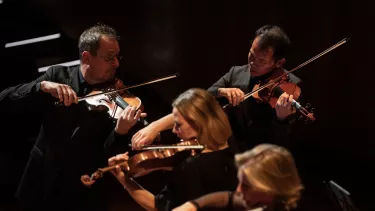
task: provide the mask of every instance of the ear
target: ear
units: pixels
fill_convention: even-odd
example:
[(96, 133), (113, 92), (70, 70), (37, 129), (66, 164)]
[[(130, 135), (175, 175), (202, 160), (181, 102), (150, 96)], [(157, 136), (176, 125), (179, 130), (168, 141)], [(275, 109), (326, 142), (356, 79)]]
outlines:
[(85, 52), (82, 52), (81, 59), (82, 57), (81, 61), (82, 59), (82, 63), (87, 64), (91, 58), (91, 54), (87, 51), (83, 51)]
[(287, 59), (283, 58), (277, 61), (275, 66), (277, 67), (275, 68), (280, 68), (281, 67), (285, 64), (286, 60)]

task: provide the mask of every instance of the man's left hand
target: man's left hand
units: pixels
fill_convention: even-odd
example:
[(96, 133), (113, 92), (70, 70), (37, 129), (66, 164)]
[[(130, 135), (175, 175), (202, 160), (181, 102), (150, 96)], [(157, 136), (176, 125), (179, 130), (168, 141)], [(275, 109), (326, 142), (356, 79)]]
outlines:
[(118, 134), (125, 135), (136, 123), (141, 116), (143, 118), (147, 116), (147, 114), (145, 113), (141, 113), (141, 110), (136, 110), (136, 108), (132, 106), (128, 105), (122, 113), (120, 118), (117, 120), (117, 124), (116, 125), (115, 130)]
[(288, 93), (284, 92), (278, 99), (278, 100), (275, 107), (276, 111), (277, 118), (282, 121), (290, 115), (294, 113), (295, 111), (296, 110), (292, 109), (292, 105), (293, 95), (289, 95)]

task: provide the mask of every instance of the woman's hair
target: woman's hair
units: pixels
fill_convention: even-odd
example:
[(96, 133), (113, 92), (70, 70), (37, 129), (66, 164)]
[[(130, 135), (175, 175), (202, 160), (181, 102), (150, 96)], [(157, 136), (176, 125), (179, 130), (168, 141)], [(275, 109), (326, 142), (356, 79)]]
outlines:
[(179, 96), (172, 104), (173, 107), (176, 108), (183, 117), (193, 129), (197, 131), (198, 135), (197, 139), (200, 143), (204, 145), (209, 149), (213, 150), (217, 150), (227, 144), (227, 141), (231, 134), (232, 133), (229, 121), (224, 111), (215, 98), (212, 94), (205, 90), (198, 88), (192, 88), (179, 95)]
[(285, 210), (290, 210), (296, 208), (298, 200), (300, 199), (303, 188), (293, 157), (289, 151), (282, 147), (270, 144), (259, 144), (251, 150), (249, 150), (241, 154), (237, 154), (235, 157), (237, 167), (242, 170), (250, 184), (257, 189), (274, 194), (278, 201), (282, 202)]

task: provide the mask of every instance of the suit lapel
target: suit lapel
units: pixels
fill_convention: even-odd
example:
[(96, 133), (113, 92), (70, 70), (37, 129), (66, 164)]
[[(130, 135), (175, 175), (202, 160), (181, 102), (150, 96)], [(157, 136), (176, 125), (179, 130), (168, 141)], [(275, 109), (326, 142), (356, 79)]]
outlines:
[(245, 94), (251, 91), (249, 90), (250, 76), (250, 72), (248, 68), (248, 65), (246, 65), (246, 69), (245, 67), (241, 72), (240, 77), (241, 80), (240, 85), (241, 86), (240, 89), (242, 89), (245, 93)]

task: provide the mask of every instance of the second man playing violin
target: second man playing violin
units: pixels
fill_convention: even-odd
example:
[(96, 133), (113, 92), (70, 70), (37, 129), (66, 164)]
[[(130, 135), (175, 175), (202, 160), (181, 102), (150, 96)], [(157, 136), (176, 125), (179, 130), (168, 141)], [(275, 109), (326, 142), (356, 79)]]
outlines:
[[(295, 119), (293, 114), (292, 103), (293, 96), (284, 92), (278, 99), (274, 110), (269, 104), (259, 103), (252, 97), (244, 101), (244, 93), (251, 92), (256, 83), (260, 83), (267, 79), (273, 72), (282, 68), (286, 61), (286, 57), (290, 41), (284, 30), (277, 26), (266, 25), (257, 30), (248, 55), (248, 64), (241, 66), (235, 66), (208, 89), (209, 92), (215, 96), (219, 100), (223, 99), (228, 101), (233, 106), (228, 110), (229, 118), (233, 133), (230, 143), (234, 148), (241, 152), (251, 148), (260, 143), (272, 143), (284, 146), (288, 146), (288, 138), (292, 124)], [(132, 139), (133, 148), (137, 149), (143, 146), (152, 143), (156, 136), (162, 131), (173, 127), (173, 122), (172, 115), (169, 114), (137, 132)], [(298, 84), (299, 79), (290, 73), (291, 80)]]

